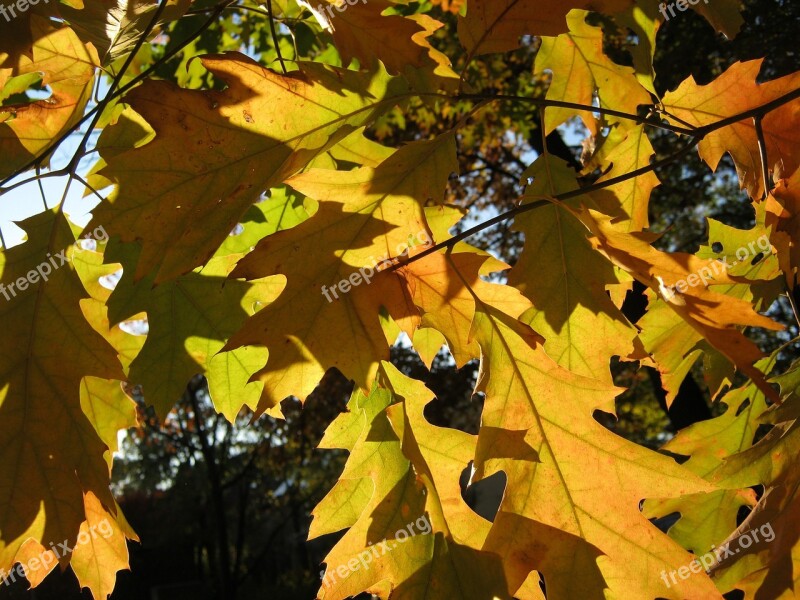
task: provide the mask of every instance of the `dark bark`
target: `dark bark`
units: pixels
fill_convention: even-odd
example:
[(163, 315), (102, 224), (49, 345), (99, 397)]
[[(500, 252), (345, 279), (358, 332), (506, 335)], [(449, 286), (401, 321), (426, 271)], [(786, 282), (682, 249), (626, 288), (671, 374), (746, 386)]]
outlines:
[(216, 555), (220, 588), (220, 597), (231, 600), (236, 600), (236, 584), (232, 575), (230, 563), (230, 548), (223, 489), (220, 475), (215, 454), (207, 439), (203, 421), (196, 395), (202, 388), (202, 384), (194, 386), (194, 380), (189, 386), (187, 391), (192, 407), (197, 434), (201, 445), (201, 452), (205, 461), (212, 494), (212, 509), (214, 513), (214, 522), (216, 534)]

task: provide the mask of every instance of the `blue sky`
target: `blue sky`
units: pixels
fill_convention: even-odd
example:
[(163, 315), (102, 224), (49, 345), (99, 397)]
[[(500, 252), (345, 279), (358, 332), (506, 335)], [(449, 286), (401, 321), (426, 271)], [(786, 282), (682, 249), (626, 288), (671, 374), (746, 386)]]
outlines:
[[(5, 242), (9, 247), (22, 243), (24, 233), (14, 223), (44, 211), (41, 191), (37, 182), (31, 182), (15, 189), (0, 197), (0, 226)], [(63, 211), (76, 223), (85, 224), (90, 218), (89, 212), (97, 203), (97, 198), (93, 195), (83, 198), (83, 186), (75, 180), (70, 187)], [(61, 202), (68, 181), (67, 177), (52, 177), (42, 181), (48, 208), (52, 208)], [(53, 159), (53, 165), (57, 168), (67, 163), (80, 141), (80, 137), (74, 137), (67, 140), (56, 153)], [(90, 156), (86, 167), (79, 170), (82, 176), (97, 154)], [(14, 181), (20, 181), (30, 178), (34, 173), (30, 171)]]

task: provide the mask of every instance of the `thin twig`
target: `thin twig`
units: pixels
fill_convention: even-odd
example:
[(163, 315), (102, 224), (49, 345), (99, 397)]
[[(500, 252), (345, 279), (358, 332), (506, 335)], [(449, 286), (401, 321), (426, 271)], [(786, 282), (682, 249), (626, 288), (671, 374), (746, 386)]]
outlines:
[(672, 163), (689, 153), (699, 143), (699, 139), (695, 139), (685, 147), (673, 154), (649, 165), (611, 179), (574, 190), (555, 195), (549, 200), (539, 200), (518, 206), (460, 233), (413, 256), (399, 261), (383, 270), (390, 272), (400, 269), (443, 249), (449, 249), (459, 242), (488, 228), (512, 218), (518, 215), (553, 203), (552, 200), (563, 201), (595, 191), (601, 190), (635, 178)]
[[(110, 99), (116, 91), (120, 84), (122, 79), (151, 33), (156, 26), (168, 3), (168, 0), (161, 0), (153, 16), (144, 30), (137, 40), (136, 44), (128, 55), (122, 67), (112, 81), (110, 86), (101, 104), (105, 107), (110, 103)], [(101, 110), (97, 112), (82, 139), (66, 169), (72, 174), (76, 170), (91, 136), (104, 111)]]
[(61, 177), (70, 175), (70, 172), (65, 168), (54, 171), (50, 171), (46, 173), (41, 173), (37, 175), (15, 183), (4, 188), (0, 188), (0, 196), (1, 196), (15, 189), (31, 183), (35, 181), (41, 181), (39, 180), (55, 177)]
[(266, 6), (268, 14), (270, 29), (274, 47), (284, 75), (288, 72), (279, 47), (279, 41), (276, 30), (274, 20), (272, 8), (272, 0), (266, 0)]
[(36, 171), (37, 173), (37, 183), (39, 188), (45, 211), (49, 210), (46, 199), (46, 195), (44, 191), (41, 175), (41, 165), (37, 165)]
[(668, 123), (652, 121), (647, 117), (612, 109), (557, 100), (519, 96), (514, 95), (462, 94), (452, 97), (442, 94), (431, 93), (427, 95), (453, 98), (455, 100), (487, 100), (512, 101), (531, 104), (540, 107), (547, 107), (562, 108), (586, 112), (591, 112), (603, 115), (612, 116), (661, 129), (683, 135), (696, 136), (697, 128), (675, 126)]
[[(107, 103), (123, 95), (142, 81), (147, 78), (163, 65), (174, 57), (206, 30), (213, 25), (217, 18), (229, 4), (236, 0), (225, 0), (204, 23), (200, 28), (148, 68), (119, 89), (110, 97), (106, 97), (106, 103), (98, 104), (87, 112), (79, 121), (50, 144), (33, 159), (0, 182), (0, 196), (19, 185), (8, 188), (3, 187), (16, 177), (40, 163), (46, 156), (77, 131), (99, 111), (104, 109)], [(20, 185), (34, 181), (35, 176), (21, 183)], [(60, 177), (69, 173), (63, 171), (57, 173)]]
[(73, 175), (83, 186), (90, 190), (93, 194), (99, 198), (101, 202), (106, 200), (98, 191), (79, 175), (77, 173)]
[(63, 207), (66, 201), (70, 189), (73, 181), (73, 177), (71, 174), (68, 179), (67, 183), (64, 189), (61, 199), (58, 203), (54, 208), (56, 213), (63, 213)]
[(765, 138), (762, 126), (762, 122), (763, 116), (758, 115), (753, 117), (758, 142), (761, 164), (764, 189), (763, 199), (766, 200), (772, 187), (770, 179), (768, 156)]
[[(269, 16), (265, 10), (259, 8), (240, 5), (235, 5), (231, 6), (226, 4), (222, 10), (226, 10), (252, 12), (265, 16)], [(184, 16), (191, 16), (210, 13), (217, 9), (215, 6), (210, 8), (196, 9), (184, 13)]]
[[(798, 307), (794, 297), (793, 290), (787, 287), (787, 297), (789, 301), (791, 309), (800, 330), (800, 310), (798, 310)], [(798, 290), (797, 286), (795, 286), (795, 290)]]
[(663, 106), (659, 106), (655, 108), (658, 112), (680, 123), (688, 128), (695, 129), (691, 124), (666, 110)]

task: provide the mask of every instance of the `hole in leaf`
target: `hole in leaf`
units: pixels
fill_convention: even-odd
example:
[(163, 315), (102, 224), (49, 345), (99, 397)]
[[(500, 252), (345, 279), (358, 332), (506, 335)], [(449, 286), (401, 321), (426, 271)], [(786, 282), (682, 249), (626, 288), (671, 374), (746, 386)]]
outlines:
[[(781, 395), (781, 389), (779, 384), (778, 383), (773, 381), (769, 381), (768, 384), (776, 393), (780, 398)], [(773, 403), (771, 399), (767, 398), (768, 403), (772, 406)]]
[(764, 258), (764, 252), (760, 252), (753, 258), (750, 264), (755, 265), (759, 262)]
[(79, 239), (78, 244), (82, 250), (97, 251), (97, 244), (96, 240), (89, 238), (84, 239)]
[(668, 514), (662, 517), (650, 519), (651, 523), (655, 526), (661, 531), (666, 533), (681, 517), (681, 513), (676, 511)]
[(751, 487), (756, 494), (756, 499), (759, 500), (761, 499), (765, 491), (765, 490), (764, 486), (759, 484), (760, 485), (752, 486)]
[(540, 578), (539, 585), (543, 596), (547, 598), (546, 582), (544, 576), (545, 575), (540, 574)]
[(478, 433), (483, 405), (483, 394), (473, 394), (474, 387), (479, 366), (478, 361), (471, 361), (459, 370), (446, 350), (441, 350), (434, 359), (430, 372), (411, 348), (396, 345), (392, 347), (391, 353), (392, 359), (406, 375), (422, 380), (433, 393), (431, 401), (424, 409), (425, 420), (438, 427), (454, 429), (474, 435)]
[(462, 474), (461, 480), (462, 484), (462, 497), (472, 510), (489, 521), (493, 522), (502, 501), (508, 477), (501, 471), (465, 487), (464, 486), (465, 474), (471, 477), (472, 467), (472, 462)]
[(711, 247), (713, 252), (717, 253), (721, 253), (723, 250), (723, 244), (719, 242), (714, 242)]
[(473, 435), (477, 434), (480, 428), (480, 421), (484, 398), (483, 393), (477, 393), (470, 398), (467, 394), (462, 401), (453, 395), (445, 398), (436, 397), (424, 408), (424, 416), (430, 423), (439, 427), (454, 429)]
[(138, 319), (136, 320), (132, 320), (121, 322), (119, 325), (120, 329), (132, 335), (141, 336), (146, 336), (149, 332), (149, 324), (147, 319)]
[(736, 523), (737, 523), (737, 527), (740, 526), (747, 517), (752, 511), (751, 507), (744, 505), (739, 507), (737, 514)]
[(757, 429), (754, 435), (752, 444), (754, 445), (766, 436), (769, 432), (774, 426), (773, 424), (761, 423)]
[(690, 456), (671, 452), (662, 448), (657, 451), (658, 452), (671, 458), (677, 462), (680, 466), (689, 460)]
[(123, 268), (116, 271), (107, 275), (103, 276), (98, 279), (98, 283), (103, 287), (107, 289), (112, 291), (115, 289), (121, 278), (123, 273)]
[(741, 403), (736, 412), (736, 416), (738, 417), (748, 406), (750, 406), (751, 402), (749, 398), (747, 398)]
[(42, 84), (42, 73), (34, 72), (9, 78), (0, 89), (0, 106), (22, 106), (40, 100), (47, 100), (52, 94), (52, 90), (47, 86)]

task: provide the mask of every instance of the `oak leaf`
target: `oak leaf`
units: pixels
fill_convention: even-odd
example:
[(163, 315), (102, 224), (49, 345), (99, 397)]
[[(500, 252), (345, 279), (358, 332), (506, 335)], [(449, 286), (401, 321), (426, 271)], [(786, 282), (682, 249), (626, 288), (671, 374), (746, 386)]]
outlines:
[(111, 235), (118, 235), (124, 242), (143, 240), (142, 253), (134, 273), (137, 280), (156, 269), (155, 284), (172, 279), (205, 263), (264, 190), (275, 187), (357, 128), (369, 122), (405, 98), (408, 90), (402, 82), (378, 73), (367, 74), (333, 69), (305, 62), (300, 69), (283, 76), (268, 70), (242, 55), (233, 52), (223, 56), (209, 56), (202, 59), (205, 68), (229, 85), (224, 91), (200, 91), (180, 89), (168, 83), (148, 81), (127, 95), (126, 99), (157, 133), (154, 139), (143, 146), (105, 158), (109, 165), (100, 173), (120, 186), (112, 202), (98, 207), (89, 228), (103, 224)]
[(29, 538), (44, 542), (75, 541), (85, 514), (84, 493), (91, 492), (107, 507), (115, 506), (109, 490), (109, 468), (103, 458), (106, 447), (82, 409), (81, 386), (87, 376), (121, 380), (124, 376), (114, 349), (89, 324), (82, 309), (88, 299), (86, 291), (69, 263), (69, 257), (79, 250), (69, 224), (61, 214), (49, 211), (20, 223), (29, 236), (27, 242), (5, 251), (0, 257), (0, 270), (5, 292), (10, 296), (0, 307), (6, 322), (0, 378), (0, 422), (2, 426), (2, 461), (7, 467), (0, 476), (0, 532), (0, 568), (8, 570), (22, 544)]
[[(586, 24), (587, 12), (575, 10), (568, 15), (569, 32), (555, 37), (544, 37), (535, 61), (534, 70), (538, 73), (548, 70), (552, 72), (552, 79), (546, 94), (546, 99), (580, 104), (586, 106), (591, 105), (596, 95), (601, 106), (636, 115), (638, 106), (651, 103), (650, 94), (637, 80), (631, 67), (618, 65), (603, 53), (603, 29)], [(549, 133), (574, 115), (579, 114), (590, 131), (596, 131), (595, 118), (588, 112), (579, 112), (574, 109), (548, 106), (544, 119), (545, 132)], [(609, 121), (627, 129), (633, 121), (608, 117)]]
[[(644, 126), (637, 126), (629, 130), (614, 127), (584, 170), (587, 171), (596, 166), (602, 168), (604, 174), (597, 180), (598, 184), (604, 183), (650, 165), (655, 153)], [(589, 194), (602, 209), (606, 213), (617, 218), (617, 222), (624, 220), (626, 227), (629, 231), (642, 231), (649, 227), (648, 209), (651, 193), (661, 183), (655, 173), (651, 171), (634, 178), (606, 187), (600, 192), (594, 192)], [(609, 194), (613, 195), (613, 203), (609, 201)]]
[(0, 105), (0, 178), (10, 175), (36, 157), (57, 137), (66, 131), (83, 116), (83, 111), (91, 94), (95, 68), (100, 64), (96, 52), (91, 45), (84, 45), (70, 28), (57, 29), (44, 19), (35, 15), (31, 19), (31, 28), (36, 38), (32, 48), (32, 58), (21, 57), (17, 66), (4, 72), (0, 69), (0, 83), (4, 84), (7, 77), (36, 73), (42, 74), (41, 84), (49, 86), (52, 95), (46, 99), (19, 105)]
[(81, 587), (88, 587), (95, 599), (107, 599), (114, 590), (118, 571), (129, 569), (127, 544), (125, 528), (117, 523), (94, 495), (90, 493), (85, 494), (85, 501), (87, 520), (82, 524), (71, 559), (71, 565)]
[[(705, 341), (702, 331), (694, 327), (666, 302), (662, 292), (661, 298), (651, 298), (648, 311), (637, 324), (642, 330), (640, 338), (655, 360), (666, 392), (666, 401), (669, 407), (678, 393), (681, 385), (695, 363), (704, 355), (706, 366), (703, 373), (713, 399), (724, 386), (732, 384), (734, 375), (731, 364)], [(700, 259), (716, 261), (714, 291), (762, 307), (771, 305), (780, 290), (776, 284), (780, 284), (778, 262), (767, 243), (768, 231), (762, 224), (748, 230), (737, 229), (708, 218), (708, 244), (702, 246), (695, 256)], [(764, 217), (763, 205), (758, 205), (756, 217), (761, 222)], [(717, 368), (711, 369), (710, 364), (715, 364)]]
[[(541, 570), (549, 593), (559, 597), (603, 598), (603, 586), (614, 596), (682, 598), (692, 595), (719, 599), (711, 579), (699, 577), (666, 590), (657, 575), (663, 569), (669, 571), (689, 562), (692, 557), (656, 530), (638, 511), (642, 497), (674, 497), (713, 490), (712, 486), (691, 475), (668, 458), (646, 450), (604, 429), (592, 416), (595, 409), (613, 413), (616, 390), (612, 385), (576, 375), (556, 365), (537, 343), (529, 328), (479, 300), (473, 330), (484, 355), (478, 389), (486, 394), (475, 462), (476, 480), (503, 470), (509, 480), (491, 535), (499, 541), (492, 547), (510, 556), (531, 557), (527, 567)], [(511, 561), (506, 567), (516, 565), (517, 583), (526, 575), (517, 562)], [(519, 454), (521, 439), (534, 455)]]
[(767, 200), (766, 205), (767, 212), (765, 224), (772, 227), (770, 238), (772, 243), (777, 249), (778, 259), (789, 289), (794, 290), (800, 283), (800, 168), (786, 178), (779, 180)]
[[(350, 410), (337, 419), (321, 443), (322, 447), (347, 449), (351, 453), (339, 482), (314, 511), (311, 537), (346, 527), (350, 528), (325, 558), (328, 568), (318, 597), (325, 600), (339, 600), (366, 591), (410, 600), (424, 594), (445, 598), (510, 598), (497, 556), (481, 550), (458, 536), (475, 538), (487, 534), (489, 523), (469, 510), (458, 492), (458, 474), (475, 444), (471, 435), (443, 431), (438, 443), (426, 436), (425, 441), (453, 456), (437, 465), (425, 461), (431, 456), (418, 443), (432, 426), (424, 422), (423, 407), (433, 396), (420, 382), (408, 379), (387, 363), (382, 363), (382, 378), (387, 389), (376, 387), (368, 396), (356, 390), (348, 406)], [(439, 483), (450, 482), (439, 490), (448, 496), (439, 496), (433, 478)], [(344, 507), (347, 521), (335, 516)]]
[[(736, 328), (742, 326), (754, 326), (780, 331), (783, 327), (771, 319), (757, 313), (750, 302), (728, 296), (711, 289), (716, 284), (734, 283), (721, 263), (687, 254), (662, 252), (649, 245), (655, 238), (654, 234), (626, 233), (612, 224), (609, 217), (585, 208), (580, 214), (581, 219), (595, 236), (592, 240), (593, 245), (620, 267), (626, 270), (669, 302), (669, 306), (741, 371), (751, 377), (770, 399), (776, 399), (775, 393), (767, 383), (762, 372), (752, 365), (763, 356), (760, 350)], [(675, 288), (680, 281), (682, 290)]]
[[(257, 375), (264, 384), (264, 408), (274, 407), (291, 394), (305, 399), (328, 368), (335, 366), (363, 389), (369, 389), (380, 360), (388, 358), (388, 345), (378, 317), (382, 306), (399, 304), (395, 318), (416, 318), (399, 278), (391, 272), (382, 273), (392, 260), (411, 250), (419, 249), (423, 235), (430, 239), (423, 208), (427, 201), (440, 202), (450, 173), (456, 170), (454, 136), (447, 134), (429, 142), (416, 142), (403, 147), (375, 168), (364, 167), (348, 172), (315, 169), (288, 179), (288, 184), (319, 203), (316, 213), (297, 227), (265, 238), (233, 271), (233, 276), (250, 279), (279, 274), (287, 283), (279, 298), (249, 320), (227, 345), (227, 349), (256, 344), (271, 351), (266, 366)], [(410, 323), (403, 328), (412, 335), (414, 326)], [(348, 343), (348, 352), (341, 353), (342, 343)]]
[[(612, 263), (594, 250), (588, 239), (588, 231), (569, 209), (591, 201), (587, 196), (579, 196), (563, 203), (554, 201), (516, 217), (514, 228), (525, 234), (526, 243), (517, 263), (509, 274), (509, 284), (519, 288), (534, 305), (520, 318), (545, 338), (544, 350), (560, 365), (574, 373), (610, 382), (609, 359), (614, 355), (626, 357), (634, 351), (633, 341), (638, 333), (608, 297), (605, 286), (618, 283)], [(533, 183), (526, 188), (523, 203), (542, 197), (550, 197), (579, 189), (575, 173), (563, 160), (544, 154), (524, 174), (524, 178), (533, 177)]]
[[(681, 431), (661, 448), (668, 453), (689, 457), (684, 466), (701, 477), (708, 478), (723, 464), (726, 458), (752, 447), (755, 440), (761, 417), (768, 407), (765, 396), (753, 383), (749, 383), (729, 392), (723, 399), (726, 409), (724, 413), (712, 419), (696, 423)], [(644, 513), (653, 519), (680, 512), (680, 518), (669, 530), (669, 535), (684, 547), (692, 549), (699, 556), (711, 550), (713, 545), (720, 545), (737, 526), (737, 516), (741, 507), (753, 507), (756, 503), (756, 495), (752, 489), (723, 489), (714, 492), (677, 499), (645, 502)], [(775, 364), (774, 358), (761, 361), (758, 366), (766, 371)]]
[(388, 72), (392, 74), (400, 74), (410, 67), (416, 69), (435, 66), (436, 62), (429, 57), (429, 52), (435, 52), (425, 38), (443, 25), (429, 17), (423, 22), (396, 14), (384, 15), (385, 11), (393, 6), (390, 2), (383, 0), (370, 0), (367, 2), (341, 3), (327, 11), (334, 16), (330, 21), (335, 44), (341, 55), (344, 64), (348, 64), (353, 58), (357, 58), (362, 67), (369, 67), (377, 58), (385, 65)]
[[(180, 397), (193, 376), (202, 373), (207, 376), (214, 406), (233, 421), (243, 404), (255, 408), (261, 393), (261, 385), (245, 386), (265, 353), (256, 349), (236, 351), (217, 356), (226, 342), (259, 307), (276, 298), (282, 286), (275, 281), (266, 281), (249, 283), (227, 279), (240, 255), (212, 258), (203, 269), (154, 287), (152, 276), (134, 282), (132, 265), (136, 264), (135, 248), (111, 245), (106, 252), (106, 259), (123, 265), (123, 274), (108, 302), (109, 314), (112, 326), (145, 312), (149, 328), (146, 342), (132, 363), (128, 376), (131, 381), (142, 386), (146, 402), (155, 407), (157, 416), (164, 418)], [(225, 388), (236, 383), (242, 384), (236, 394), (225, 393)]]
[[(674, 91), (668, 93), (662, 98), (667, 119), (676, 126), (704, 127), (747, 112), (800, 89), (800, 74), (796, 73), (760, 84), (756, 82), (763, 60), (759, 60), (735, 63), (713, 81), (705, 85), (698, 85), (692, 76), (686, 80)], [(746, 116), (705, 135), (699, 144), (700, 157), (715, 171), (725, 153), (729, 153), (735, 162), (741, 186), (755, 199), (762, 199), (765, 190), (757, 132), (752, 116)], [(764, 114), (762, 123), (769, 169), (773, 172), (792, 173), (800, 167), (800, 153), (797, 149), (800, 144), (800, 98), (796, 98)]]
[[(746, 599), (763, 598), (787, 600), (795, 596), (800, 579), (800, 523), (796, 516), (800, 506), (800, 480), (796, 466), (800, 451), (800, 430), (797, 419), (800, 415), (800, 370), (795, 362), (790, 370), (780, 377), (781, 395), (787, 399), (781, 407), (773, 406), (759, 419), (763, 423), (775, 425), (757, 444), (725, 459), (710, 478), (727, 489), (739, 489), (755, 485), (763, 485), (765, 489), (757, 505), (740, 526), (724, 542), (737, 551), (719, 556), (716, 564), (712, 567), (722, 590), (737, 588), (744, 590)], [(748, 537), (748, 547), (740, 541)]]
[[(160, 5), (146, 0), (95, 0), (87, 5), (77, 8), (67, 6), (61, 7), (60, 14), (70, 25), (79, 37), (86, 42), (91, 42), (97, 50), (103, 65), (108, 65), (118, 58), (130, 53), (155, 16)], [(169, 21), (177, 20), (190, 6), (193, 0), (168, 0), (155, 27), (151, 31), (151, 36), (158, 34), (162, 26)]]
[(573, 9), (595, 10), (599, 12), (610, 13), (622, 11), (632, 4), (631, 0), (470, 0), (466, 17), (459, 17), (458, 32), (461, 43), (471, 55), (505, 52), (519, 47), (519, 38), (525, 35), (556, 36), (567, 31), (566, 21), (568, 13)]

